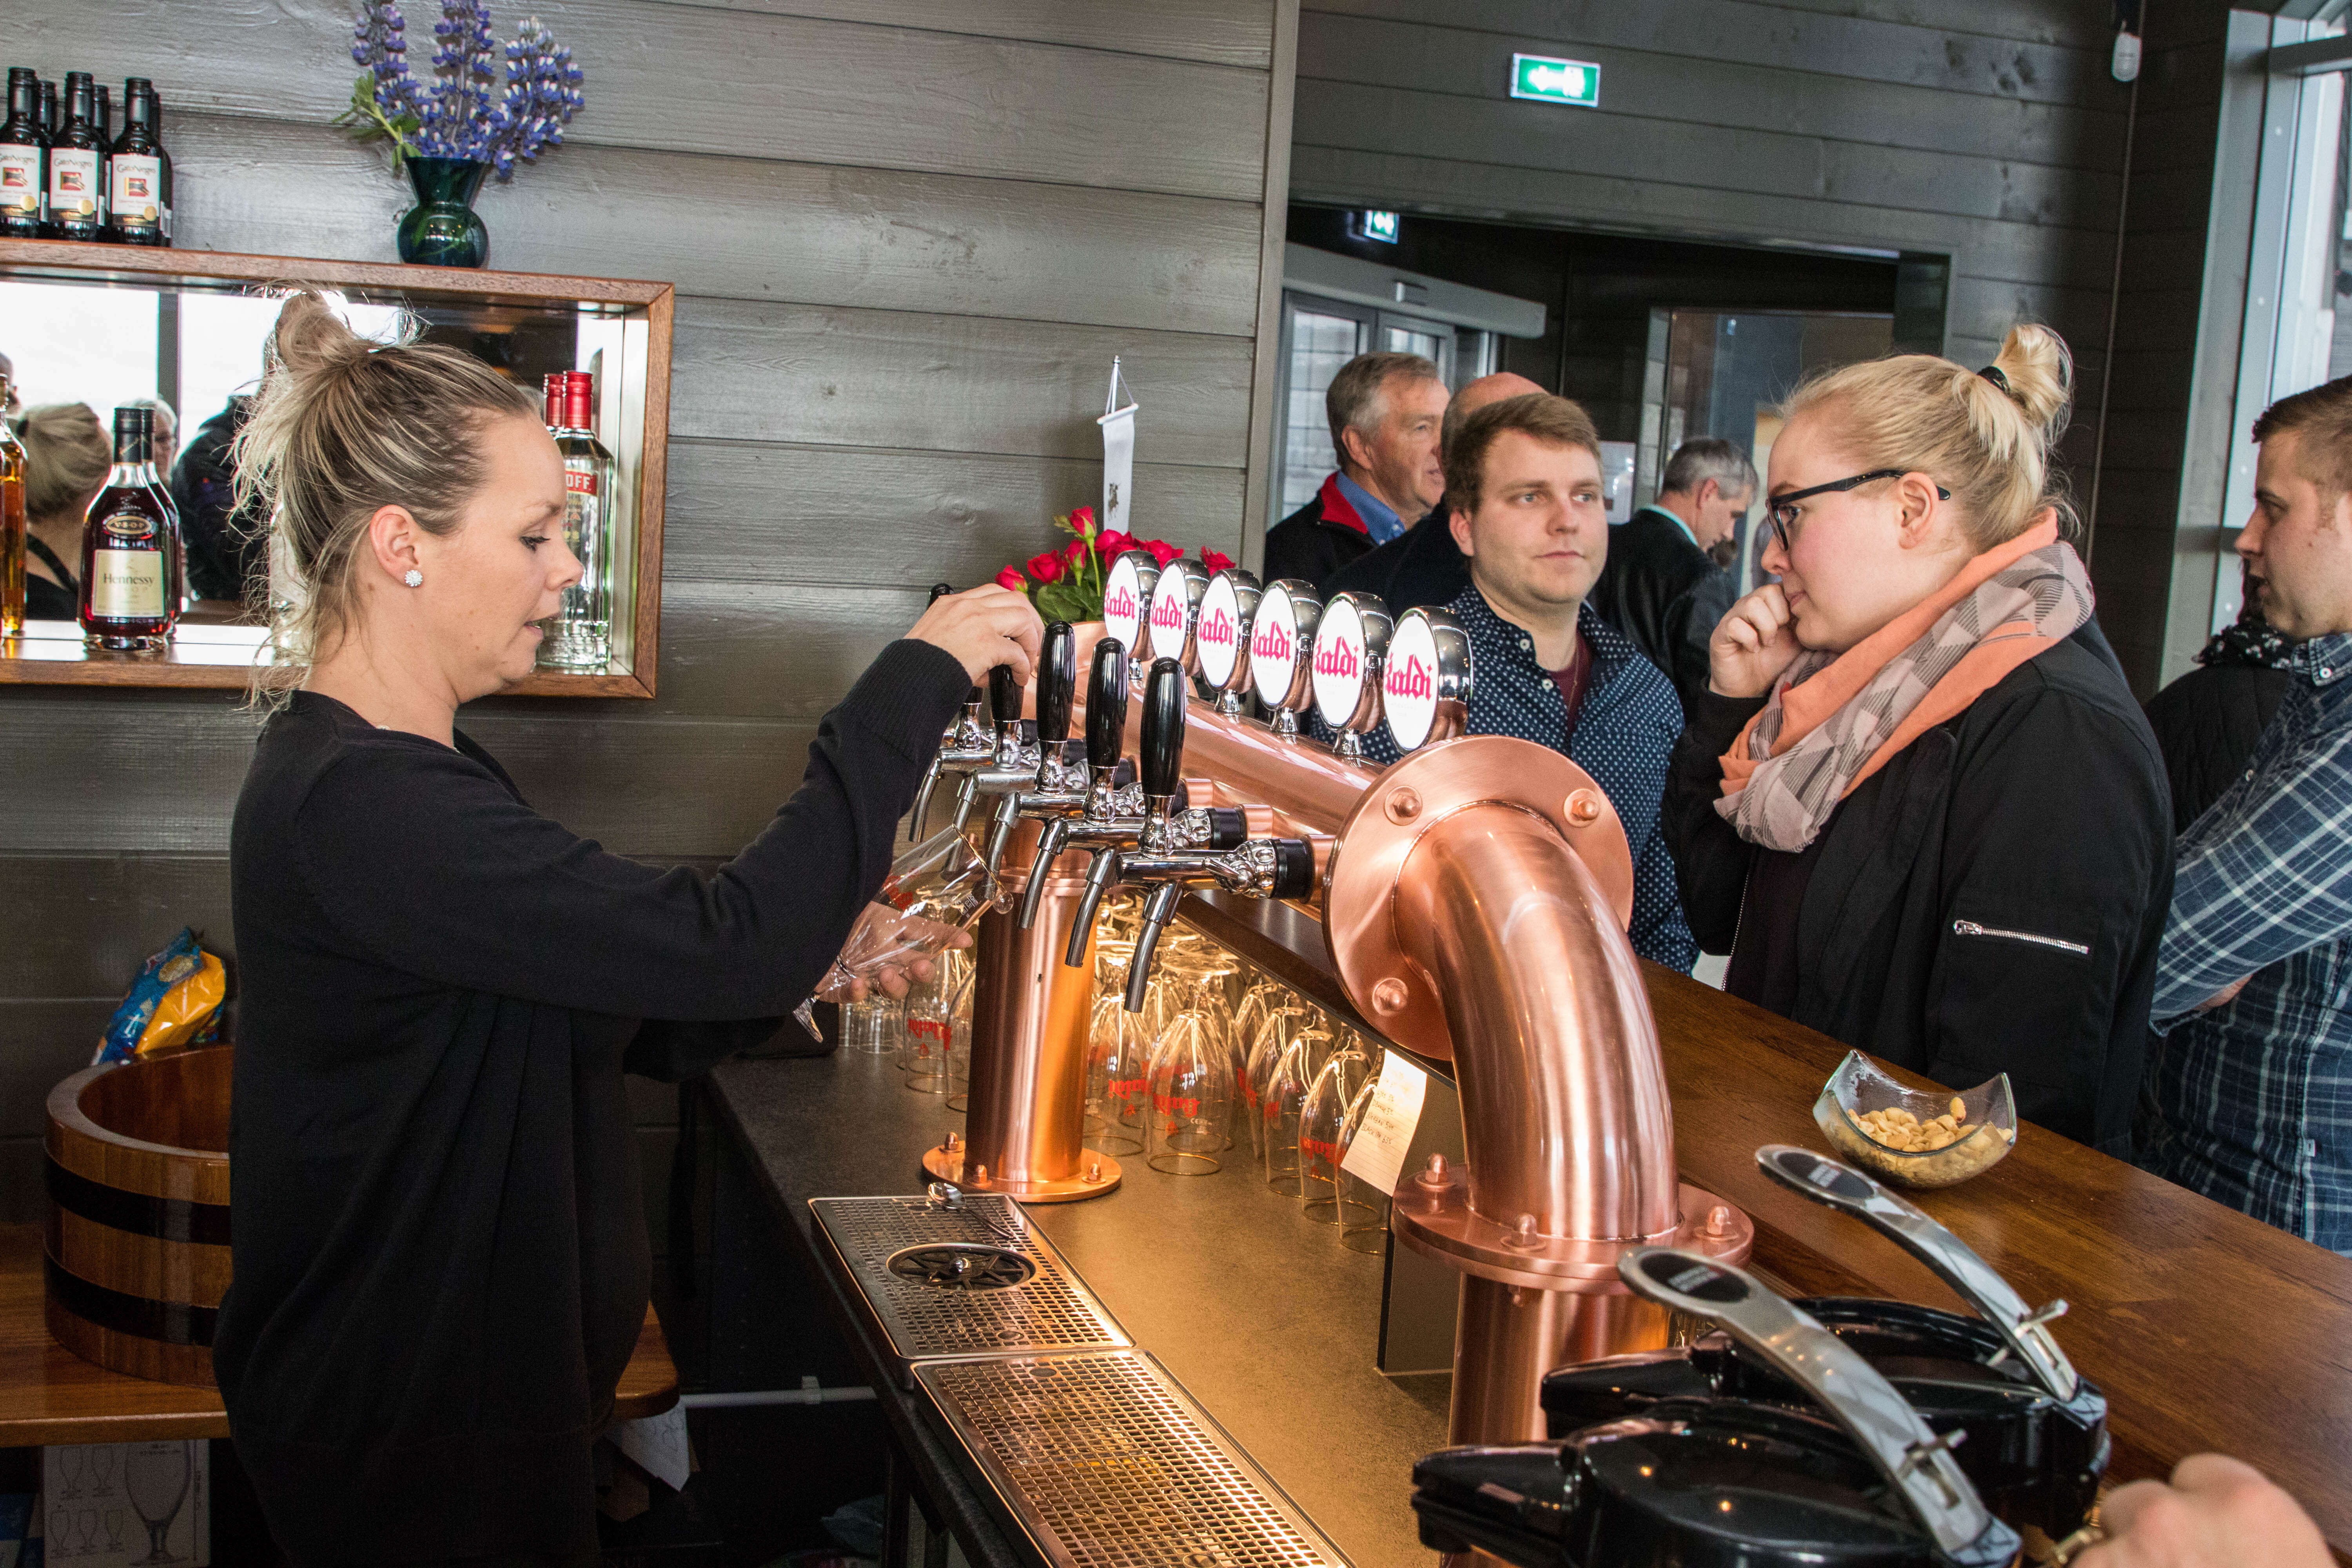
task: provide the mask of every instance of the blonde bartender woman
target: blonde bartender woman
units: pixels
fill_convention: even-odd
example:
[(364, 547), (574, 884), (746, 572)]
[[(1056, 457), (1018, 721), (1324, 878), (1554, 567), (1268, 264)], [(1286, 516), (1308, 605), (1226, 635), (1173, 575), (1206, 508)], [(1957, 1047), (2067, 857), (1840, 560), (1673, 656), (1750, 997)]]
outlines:
[(268, 720), (236, 811), (231, 870), (242, 990), (232, 1139), (234, 1282), (220, 1311), (214, 1357), (238, 1449), (279, 1545), (296, 1564), (593, 1563), (597, 1554), (590, 1454), (643, 1321), (650, 1265), (623, 1072), (689, 1077), (768, 1030), (814, 987), (889, 867), (893, 830), (961, 698), (995, 665), (1029, 671), (1041, 627), (1024, 598), (993, 587), (940, 600), (882, 654), (820, 726), (800, 788), (738, 858), (709, 877), (624, 860), (532, 811), (497, 761), (454, 726), (457, 708), (530, 672), (545, 618), (581, 569), (562, 541), (564, 472), (530, 398), (462, 353), (359, 340), (314, 295), (295, 295), (276, 327), (272, 369), (236, 453), (240, 479), (273, 516), (273, 549), (304, 590), (279, 642), (308, 658), (300, 688)]

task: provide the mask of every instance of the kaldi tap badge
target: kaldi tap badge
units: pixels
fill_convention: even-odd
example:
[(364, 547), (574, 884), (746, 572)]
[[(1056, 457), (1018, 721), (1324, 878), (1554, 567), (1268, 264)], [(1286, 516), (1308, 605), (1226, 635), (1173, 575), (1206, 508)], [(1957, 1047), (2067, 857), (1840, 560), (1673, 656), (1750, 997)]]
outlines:
[(1176, 591), (1155, 593), (1150, 609), (1150, 647), (1154, 657), (1181, 659), (1184, 651), (1186, 606), (1181, 587), (1171, 578)]
[(1236, 596), (1231, 580), (1222, 575), (1213, 580), (1202, 599), (1194, 636), (1202, 674), (1213, 688), (1222, 690), (1229, 687), (1240, 656)]
[(1343, 597), (1326, 607), (1316, 638), (1312, 668), (1313, 693), (1318, 711), (1326, 723), (1343, 728), (1354, 716), (1362, 700), (1365, 647), (1361, 616)]
[(1123, 556), (1112, 563), (1106, 584), (1104, 616), (1108, 635), (1118, 640), (1132, 657), (1142, 652), (1142, 596), (1133, 562)]
[(1270, 588), (1260, 601), (1250, 644), (1251, 677), (1258, 697), (1268, 708), (1278, 707), (1289, 695), (1296, 681), (1297, 652), (1297, 610), (1288, 592), (1278, 588)]
[(1396, 626), (1383, 677), (1384, 710), (1391, 736), (1400, 748), (1409, 752), (1421, 746), (1428, 738), (1434, 724), (1437, 709), (1437, 652), (1429, 623), (1419, 615), (1408, 615)]

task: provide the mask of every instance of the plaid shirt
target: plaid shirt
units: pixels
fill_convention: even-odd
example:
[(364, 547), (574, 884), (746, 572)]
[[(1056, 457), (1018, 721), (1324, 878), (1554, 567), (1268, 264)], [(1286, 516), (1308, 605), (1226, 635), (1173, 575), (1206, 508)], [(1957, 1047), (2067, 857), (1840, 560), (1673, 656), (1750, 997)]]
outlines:
[[(2140, 1163), (2150, 1171), (2336, 1251), (2352, 1250), (2352, 634), (2332, 634), (2299, 645), (2287, 667), (2296, 678), (2242, 775), (2180, 838), (2174, 900), (2162, 944), (2153, 1023), (2168, 1035), (2152, 1078), (2154, 1116), (2142, 1131)], [(2252, 976), (2233, 1003), (2200, 1015), (2192, 1009), (2232, 982)]]
[[(1675, 868), (1659, 826), (1669, 754), (1683, 728), (1681, 704), (1672, 682), (1642, 655), (1637, 647), (1586, 605), (1580, 609), (1579, 630), (1592, 652), (1593, 667), (1573, 732), (1569, 731), (1565, 700), (1551, 674), (1538, 664), (1529, 634), (1495, 614), (1474, 585), (1445, 607), (1465, 626), (1472, 645), (1475, 679), (1465, 727), (1468, 733), (1515, 736), (1559, 751), (1593, 777), (1619, 815), (1636, 864), (1630, 939), (1637, 954), (1688, 973), (1699, 953), (1681, 908)], [(1367, 753), (1386, 766), (1402, 755), (1384, 723), (1365, 737)]]

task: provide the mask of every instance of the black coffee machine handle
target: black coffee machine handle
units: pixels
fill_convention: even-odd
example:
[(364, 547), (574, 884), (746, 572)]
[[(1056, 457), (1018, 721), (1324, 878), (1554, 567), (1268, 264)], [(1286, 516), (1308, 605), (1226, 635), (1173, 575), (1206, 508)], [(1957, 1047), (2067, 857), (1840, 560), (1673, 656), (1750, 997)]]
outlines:
[(1948, 1453), (1951, 1439), (1938, 1436), (1875, 1367), (1804, 1312), (1742, 1270), (1696, 1252), (1645, 1246), (1620, 1255), (1619, 1274), (1633, 1293), (1717, 1325), (1801, 1388), (1841, 1425), (1946, 1556), (1978, 1556), (1970, 1549), (1990, 1531), (2011, 1533), (1986, 1510), (1977, 1490)]
[(1768, 1144), (1757, 1150), (1758, 1163), (1770, 1179), (1810, 1200), (1864, 1221), (1922, 1261), (2000, 1334), (2010, 1351), (2045, 1390), (2062, 1401), (2073, 1399), (2080, 1384), (2079, 1375), (2045, 1326), (2067, 1310), (2063, 1299), (2039, 1310), (2031, 1309), (1997, 1271), (1938, 1221), (1857, 1169), (1800, 1146)]

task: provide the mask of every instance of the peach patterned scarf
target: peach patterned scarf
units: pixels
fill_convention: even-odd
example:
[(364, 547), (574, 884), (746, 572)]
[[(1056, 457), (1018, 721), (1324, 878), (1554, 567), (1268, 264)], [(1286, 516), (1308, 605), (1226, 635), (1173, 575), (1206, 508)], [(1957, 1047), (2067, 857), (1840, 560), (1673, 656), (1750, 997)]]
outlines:
[(2022, 534), (1975, 557), (1948, 585), (1843, 654), (1803, 651), (1776, 683), (1766, 708), (1750, 720), (1721, 760), (1724, 793), (1715, 807), (1747, 842), (1792, 853), (1809, 847), (1840, 801), (1924, 732), (1965, 710), (1979, 696), (2030, 659), (2074, 634), (2093, 615), (2094, 595), (2080, 557), (2058, 537), (2055, 519), (2048, 514)]

